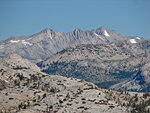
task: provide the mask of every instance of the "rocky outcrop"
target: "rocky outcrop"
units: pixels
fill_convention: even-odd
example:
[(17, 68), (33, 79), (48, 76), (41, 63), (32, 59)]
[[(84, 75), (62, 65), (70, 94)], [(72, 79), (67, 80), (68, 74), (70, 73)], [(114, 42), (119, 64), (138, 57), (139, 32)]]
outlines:
[(46, 60), (37, 64), (40, 66), (43, 72), (45, 72), (51, 74), (59, 74), (63, 76), (72, 77), (83, 79), (94, 83), (101, 87), (110, 88), (110, 87), (117, 90), (123, 89), (121, 90), (140, 91), (150, 91), (149, 88), (150, 79), (149, 75), (150, 75), (149, 69), (150, 47), (149, 49), (150, 41), (148, 40), (144, 40), (139, 42), (138, 43), (139, 39), (134, 39), (137, 43), (133, 43), (128, 40), (123, 42), (108, 44), (100, 44), (94, 45), (90, 44), (86, 45), (79, 45), (75, 46), (75, 45), (60, 52), (50, 57)]

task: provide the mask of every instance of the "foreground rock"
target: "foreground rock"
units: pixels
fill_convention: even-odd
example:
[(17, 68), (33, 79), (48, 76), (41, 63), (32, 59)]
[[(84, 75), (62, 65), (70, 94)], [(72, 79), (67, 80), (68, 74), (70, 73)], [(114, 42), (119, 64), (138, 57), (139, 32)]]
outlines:
[[(80, 112), (89, 113), (104, 113), (102, 112), (111, 113), (126, 113), (134, 110), (133, 107), (130, 107), (133, 103), (138, 105), (139, 102), (149, 100), (150, 96), (146, 94), (144, 98), (142, 93), (138, 93), (120, 92), (104, 89), (99, 88), (93, 84), (84, 81), (79, 79), (71, 78), (64, 77), (55, 75), (48, 75), (39, 71), (39, 68), (34, 64), (28, 61), (23, 59), (17, 55), (11, 55), (11, 56), (0, 62), (0, 71), (1, 69), (0, 78), (1, 82), (0, 89), (0, 112), (14, 112), (27, 113), (48, 112), (53, 113), (57, 112), (60, 113), (65, 112), (69, 112), (73, 113), (75, 112), (82, 113)], [(144, 110), (147, 110), (148, 106), (146, 104)], [(128, 101), (132, 99), (132, 103)], [(134, 101), (136, 97), (138, 100)]]

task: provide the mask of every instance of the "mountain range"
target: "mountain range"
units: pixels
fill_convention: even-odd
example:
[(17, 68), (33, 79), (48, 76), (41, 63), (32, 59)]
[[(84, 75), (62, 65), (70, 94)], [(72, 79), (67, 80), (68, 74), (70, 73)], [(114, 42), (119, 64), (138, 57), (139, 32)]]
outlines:
[[(101, 27), (94, 30), (92, 30), (82, 31), (82, 30), (78, 28), (71, 32), (65, 33), (67, 34), (60, 32), (56, 32), (51, 29), (47, 28), (38, 33), (34, 34), (30, 36), (23, 36), (15, 37), (11, 37), (8, 39), (0, 42), (0, 59), (5, 58), (10, 55), (14, 53), (15, 53), (23, 57), (24, 58), (31, 60), (29, 61), (38, 62), (44, 60), (50, 56), (72, 45), (83, 44), (96, 44), (118, 42), (116, 41), (131, 39), (140, 38), (138, 37), (134, 37), (122, 35), (117, 32), (113, 30), (108, 30), (104, 28), (104, 26)], [(133, 42), (134, 44), (134, 39)]]

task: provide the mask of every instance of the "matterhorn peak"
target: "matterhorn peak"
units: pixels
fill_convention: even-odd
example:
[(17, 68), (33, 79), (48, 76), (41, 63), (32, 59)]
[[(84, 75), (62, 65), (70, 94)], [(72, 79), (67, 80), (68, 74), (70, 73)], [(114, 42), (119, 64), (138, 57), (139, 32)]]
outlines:
[(102, 26), (100, 27), (101, 31), (102, 31), (106, 30), (104, 26)]
[(106, 30), (104, 26), (102, 26), (98, 28), (97, 27), (96, 31), (103, 32)]
[(101, 28), (96, 29), (96, 33), (100, 35), (107, 36), (105, 37), (110, 37), (110, 36), (104, 26), (99, 27)]

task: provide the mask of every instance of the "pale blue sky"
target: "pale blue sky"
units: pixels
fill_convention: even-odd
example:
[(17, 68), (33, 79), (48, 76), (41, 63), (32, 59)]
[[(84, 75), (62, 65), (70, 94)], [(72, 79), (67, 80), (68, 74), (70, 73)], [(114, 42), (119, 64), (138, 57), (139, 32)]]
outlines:
[(150, 38), (150, 0), (0, 0), (0, 41), (8, 38), (11, 36), (27, 35), (28, 36), (38, 32), (46, 28), (50, 28), (54, 30), (54, 31), (67, 32), (73, 31), (76, 28), (81, 28), (82, 30), (86, 30), (95, 29), (103, 25), (108, 29), (116, 30), (122, 34), (133, 36), (138, 36), (146, 38)]

